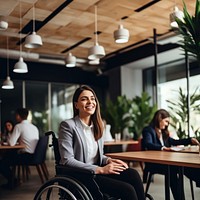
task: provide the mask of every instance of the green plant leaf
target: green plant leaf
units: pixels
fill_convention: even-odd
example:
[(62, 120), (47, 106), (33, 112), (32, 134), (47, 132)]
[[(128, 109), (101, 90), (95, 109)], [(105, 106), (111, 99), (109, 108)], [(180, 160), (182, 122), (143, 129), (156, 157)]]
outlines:
[(200, 61), (200, 25), (199, 27), (200, 21), (200, 1), (198, 0), (196, 0), (195, 13), (195, 14), (196, 15), (192, 16), (188, 13), (186, 5), (184, 1), (183, 2), (184, 6), (183, 9), (184, 17), (184, 21), (181, 20), (177, 18), (176, 21), (178, 24), (178, 29), (179, 33), (183, 36), (183, 41), (181, 41), (180, 46), (186, 51), (191, 55), (197, 58), (198, 61)]

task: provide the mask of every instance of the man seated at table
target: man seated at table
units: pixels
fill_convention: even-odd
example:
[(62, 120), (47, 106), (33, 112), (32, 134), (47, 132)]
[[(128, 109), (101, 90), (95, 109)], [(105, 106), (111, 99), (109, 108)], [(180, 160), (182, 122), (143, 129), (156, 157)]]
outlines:
[(16, 121), (19, 123), (15, 125), (13, 132), (10, 136), (7, 141), (10, 146), (14, 146), (18, 141), (20, 145), (24, 145), (25, 147), (26, 148), (15, 151), (8, 152), (0, 162), (0, 172), (8, 181), (8, 183), (3, 187), (7, 187), (10, 188), (13, 186), (12, 183), (13, 180), (11, 168), (9, 168), (13, 165), (23, 163), (23, 160), (29, 160), (34, 152), (38, 141), (39, 139), (39, 133), (38, 128), (27, 120), (28, 115), (29, 111), (25, 108), (18, 108), (16, 111)]
[[(171, 151), (171, 146), (182, 145), (186, 145), (193, 144), (197, 145), (199, 143), (197, 139), (193, 138), (181, 139), (173, 139), (173, 138), (169, 136), (169, 131), (168, 129), (170, 116), (168, 112), (163, 109), (159, 109), (161, 110), (156, 111), (152, 120), (149, 125), (149, 126), (145, 127), (142, 132), (143, 140), (143, 148), (147, 150), (160, 150)], [(180, 200), (182, 195), (178, 189), (178, 168), (175, 166), (170, 166), (170, 186), (175, 200)], [(149, 171), (153, 171), (155, 173), (162, 174), (166, 174), (169, 166), (165, 165), (148, 163), (146, 164), (146, 168), (147, 166)]]

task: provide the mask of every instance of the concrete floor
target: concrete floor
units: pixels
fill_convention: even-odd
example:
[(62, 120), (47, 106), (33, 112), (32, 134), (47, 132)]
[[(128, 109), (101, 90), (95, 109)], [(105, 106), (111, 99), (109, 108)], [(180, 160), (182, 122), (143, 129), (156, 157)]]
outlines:
[[(41, 185), (41, 183), (35, 167), (30, 167), (31, 171), (31, 176), (30, 174), (29, 180), (20, 184), (19, 186), (12, 190), (8, 190), (0, 188), (0, 200), (32, 200), (36, 192)], [(155, 200), (164, 200), (164, 177), (161, 175), (155, 175), (154, 177), (154, 181), (150, 186), (149, 193), (153, 196)], [(191, 194), (189, 182), (187, 178), (186, 177), (184, 182), (185, 186), (185, 192), (186, 200), (191, 200)], [(50, 159), (46, 161), (47, 166), (49, 171), (50, 177), (53, 177), (55, 173), (54, 170), (54, 160)], [(195, 196), (195, 200), (198, 200), (200, 196), (200, 188), (196, 188), (196, 187), (194, 183)], [(138, 164), (139, 163), (134, 163), (132, 167), (136, 168), (141, 175), (141, 170)], [(4, 178), (0, 176), (0, 184), (4, 182)], [(146, 186), (144, 183), (144, 187)], [(173, 199), (172, 196), (171, 199)]]

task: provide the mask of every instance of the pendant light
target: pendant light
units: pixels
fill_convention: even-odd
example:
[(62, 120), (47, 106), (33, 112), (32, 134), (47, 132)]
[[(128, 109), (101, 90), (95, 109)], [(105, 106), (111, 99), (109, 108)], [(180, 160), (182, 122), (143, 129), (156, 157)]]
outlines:
[(12, 80), (10, 79), (9, 72), (9, 60), (8, 45), (8, 36), (7, 39), (7, 76), (5, 81), (3, 82), (2, 89), (14, 89), (14, 85)]
[(75, 67), (76, 65), (76, 57), (71, 54), (73, 53), (69, 53), (66, 58), (66, 67)]
[(100, 59), (96, 59), (92, 60), (89, 60), (88, 64), (89, 63), (91, 65), (99, 65), (100, 63)]
[(95, 4), (95, 42), (94, 46), (89, 49), (88, 54), (88, 59), (90, 60), (99, 59), (105, 56), (105, 51), (102, 45), (101, 47), (98, 43), (98, 39), (97, 26), (97, 7)]
[[(13, 71), (13, 72), (20, 73), (27, 73), (28, 71), (27, 64), (23, 61), (22, 52), (22, 46), (20, 43), (20, 55), (19, 60), (15, 65)], [(22, 26), (21, 10), (21, 0), (20, 1), (20, 41), (21, 39), (21, 26), (22, 28), (21, 24)]]
[(115, 30), (114, 33), (114, 38), (116, 43), (124, 43), (128, 42), (129, 38), (129, 33), (128, 29), (125, 29), (121, 23), (118, 28), (118, 30)]
[(0, 30), (6, 30), (8, 27), (8, 22), (3, 20), (0, 20)]
[(35, 7), (33, 3), (33, 30), (32, 34), (28, 35), (25, 40), (25, 47), (28, 48), (37, 48), (42, 46), (43, 45), (42, 40), (40, 36), (36, 34), (35, 29)]
[(184, 14), (181, 10), (180, 11), (176, 5), (176, 2), (174, 2), (175, 5), (173, 11), (170, 15), (170, 26), (173, 28), (178, 28), (178, 23), (177, 25), (176, 18), (177, 18), (183, 21), (184, 19)]

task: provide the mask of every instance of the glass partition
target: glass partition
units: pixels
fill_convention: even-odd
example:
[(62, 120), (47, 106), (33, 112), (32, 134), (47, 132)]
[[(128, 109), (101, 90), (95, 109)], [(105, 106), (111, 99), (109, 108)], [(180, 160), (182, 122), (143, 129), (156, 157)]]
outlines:
[(56, 133), (58, 130), (58, 128), (61, 121), (72, 117), (73, 115), (72, 101), (72, 97), (78, 85), (70, 85), (58, 84), (52, 83), (54, 84), (51, 84), (51, 125), (52, 131), (53, 129)]
[(2, 132), (3, 130), (3, 123), (7, 120), (12, 120), (15, 124), (15, 111), (18, 107), (22, 107), (22, 82), (20, 81), (13, 81), (14, 83), (14, 89), (4, 89), (0, 88), (0, 113), (1, 121), (0, 119), (1, 127), (0, 125)]
[(58, 128), (61, 121), (73, 116), (72, 103), (72, 96), (74, 92), (78, 85), (71, 84), (49, 83), (45, 82), (27, 81), (14, 81), (14, 90), (7, 90), (1, 89), (0, 96), (0, 117), (1, 129), (3, 129), (3, 122), (9, 119), (16, 123), (15, 118), (15, 110), (19, 107), (25, 107), (30, 110), (29, 119), (34, 124), (37, 126), (41, 134), (49, 130), (53, 130), (54, 132), (58, 132)]

